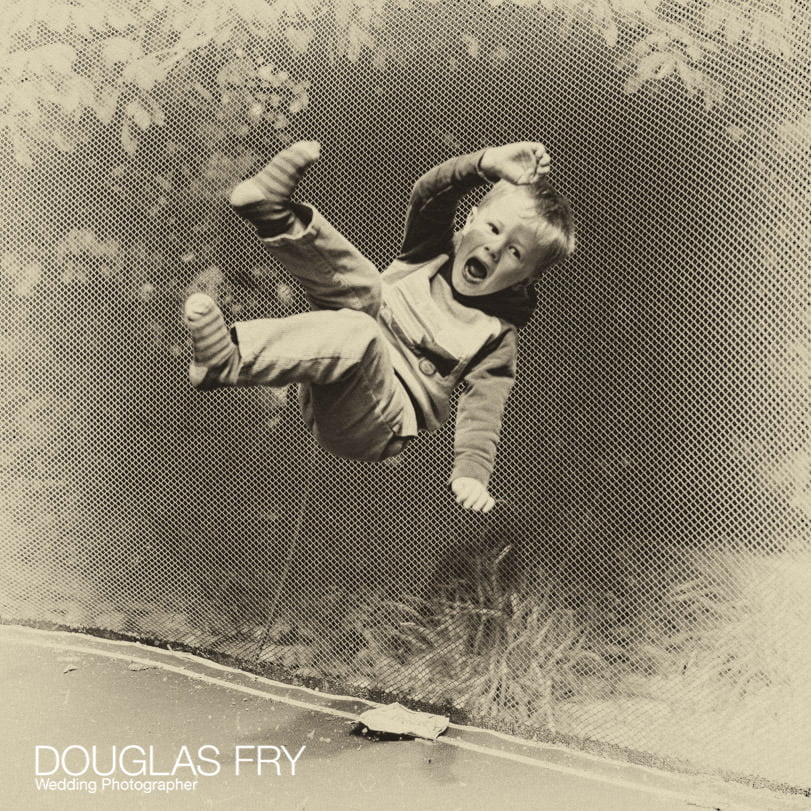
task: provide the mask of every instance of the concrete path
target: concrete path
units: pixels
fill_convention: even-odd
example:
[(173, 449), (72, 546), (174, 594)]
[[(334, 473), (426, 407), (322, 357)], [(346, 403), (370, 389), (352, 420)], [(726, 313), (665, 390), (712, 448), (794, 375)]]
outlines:
[(558, 811), (587, 809), (635, 811), (778, 808), (785, 803), (773, 794), (712, 780), (671, 774), (456, 725), (437, 741), (374, 742), (352, 734), (357, 715), (373, 704), (324, 694), (256, 677), (194, 657), (126, 642), (113, 642), (84, 635), (0, 626), (0, 687), (2, 698), (2, 741), (0, 745), (0, 807), (12, 809), (273, 809), (286, 810), (401, 809), (547, 809)]

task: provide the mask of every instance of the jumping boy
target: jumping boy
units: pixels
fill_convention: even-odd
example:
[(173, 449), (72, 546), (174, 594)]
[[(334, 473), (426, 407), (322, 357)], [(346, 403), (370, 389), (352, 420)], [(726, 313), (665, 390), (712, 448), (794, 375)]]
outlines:
[[(280, 153), (262, 171), (235, 186), (229, 201), (237, 213), (252, 223), (267, 248), (303, 286), (312, 311), (278, 319), (262, 319), (236, 323), (229, 331), (214, 300), (198, 292), (186, 299), (185, 318), (194, 347), (189, 380), (201, 390), (224, 386), (299, 384), (299, 399), (304, 420), (320, 444), (339, 457), (375, 462), (399, 453), (420, 430), (434, 431), (448, 419), (450, 396), (461, 381), (465, 383), (457, 408), (451, 490), (463, 508), (488, 512), (495, 502), (487, 490), (501, 430), (502, 413), (514, 381), (518, 329), (527, 323), (536, 305), (534, 284), (543, 270), (566, 258), (575, 247), (569, 206), (545, 178), (551, 161), (542, 144), (527, 142), (489, 148), (442, 163), (417, 180), (411, 195), (403, 244), (397, 259), (382, 274), (312, 207), (291, 201), (302, 174), (321, 156), (318, 142), (297, 142)], [(486, 182), (495, 184), (470, 213), (462, 230), (453, 232), (457, 205), (465, 193)]]

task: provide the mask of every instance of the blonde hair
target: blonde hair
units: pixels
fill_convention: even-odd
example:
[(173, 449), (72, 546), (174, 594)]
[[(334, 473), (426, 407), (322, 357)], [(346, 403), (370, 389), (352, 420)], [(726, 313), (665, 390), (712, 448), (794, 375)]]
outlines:
[(519, 189), (523, 190), (533, 202), (535, 215), (545, 227), (539, 240), (539, 245), (544, 253), (535, 272), (539, 275), (544, 270), (567, 259), (575, 250), (575, 231), (573, 219), (568, 202), (554, 187), (547, 177), (543, 176), (529, 184), (518, 186), (503, 180), (495, 184), (485, 195), (480, 202), (479, 207), (484, 208), (497, 203), (500, 198)]

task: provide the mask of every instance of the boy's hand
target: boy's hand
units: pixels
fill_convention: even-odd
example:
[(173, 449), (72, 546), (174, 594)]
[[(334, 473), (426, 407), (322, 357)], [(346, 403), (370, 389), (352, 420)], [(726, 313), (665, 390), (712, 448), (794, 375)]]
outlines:
[(451, 481), (451, 488), (455, 496), (458, 503), (464, 508), (477, 512), (489, 512), (493, 507), (495, 502), (483, 484), (477, 480), (465, 477), (461, 477)]
[(548, 173), (550, 168), (550, 157), (543, 145), (535, 142), (521, 142), (502, 146), (488, 148), (483, 154), (480, 160), (480, 168), (483, 174), (494, 182), (502, 179), (518, 185), (527, 184), (531, 182), (541, 175)]

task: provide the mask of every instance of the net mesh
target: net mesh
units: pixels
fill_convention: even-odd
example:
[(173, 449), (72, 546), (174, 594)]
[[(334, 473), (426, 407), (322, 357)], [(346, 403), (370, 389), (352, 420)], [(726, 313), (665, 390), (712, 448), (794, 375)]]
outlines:
[[(752, 777), (787, 787), (809, 785), (810, 498), (808, 201), (808, 13), (801, 3), (477, 3), (191, 3), (50, 4), (48, 16), (17, 3), (14, 28), (4, 34), (2, 254), (3, 379), (0, 616), (177, 643), (282, 678), (447, 711), (456, 719), (654, 762)], [(461, 513), (445, 486), (452, 456), (452, 425), (414, 442), (400, 458), (373, 467), (335, 460), (314, 445), (285, 389), (194, 392), (185, 380), (190, 347), (179, 320), (180, 303), (192, 289), (211, 293), (230, 319), (288, 315), (305, 307), (301, 293), (224, 203), (228, 188), (296, 138), (319, 138), (324, 157), (307, 175), (300, 192), (382, 269), (398, 250), (409, 189), (419, 174), (454, 154), (515, 140), (541, 140), (552, 153), (554, 182), (571, 201), (578, 228), (578, 252), (539, 282), (540, 307), (520, 338), (518, 379), (507, 410), (492, 488), (500, 502), (486, 517)]]

